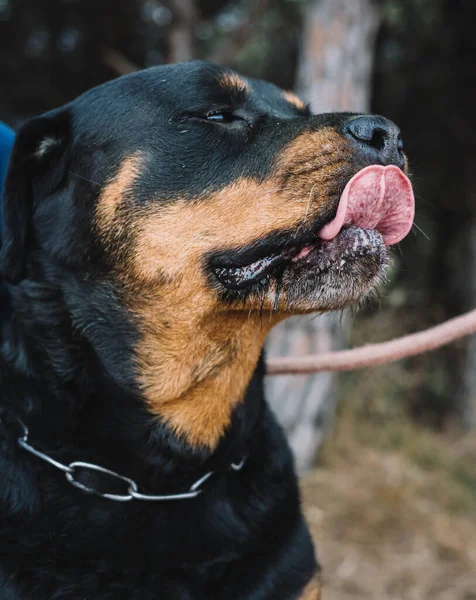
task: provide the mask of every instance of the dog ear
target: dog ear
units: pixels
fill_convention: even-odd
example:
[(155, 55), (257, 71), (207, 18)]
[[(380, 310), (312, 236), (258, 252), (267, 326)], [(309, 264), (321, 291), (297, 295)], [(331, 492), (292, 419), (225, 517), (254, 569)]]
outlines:
[(30, 120), (20, 128), (10, 155), (3, 191), (2, 230), (2, 245), (0, 253), (0, 270), (4, 278), (11, 283), (18, 283), (25, 275), (27, 253), (30, 241), (32, 212), (33, 210), (35, 181), (51, 170), (57, 171), (54, 166), (61, 160), (70, 137), (70, 122), (67, 112), (58, 113), (52, 113)]

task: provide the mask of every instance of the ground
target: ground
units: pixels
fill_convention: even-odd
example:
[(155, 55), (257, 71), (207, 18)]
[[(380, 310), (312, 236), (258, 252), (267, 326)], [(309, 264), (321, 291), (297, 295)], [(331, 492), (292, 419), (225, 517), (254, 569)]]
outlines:
[(391, 366), (365, 370), (350, 376), (340, 376), (340, 407), (334, 430), (320, 455), (318, 467), (302, 479), (305, 513), (313, 533), (324, 572), (324, 600), (476, 600), (476, 432), (463, 432), (459, 429), (437, 431), (410, 418), (405, 400), (418, 385), (418, 372), (411, 363), (399, 363)]
[(399, 454), (384, 455), (372, 450), (362, 450), (356, 455), (334, 465), (332, 469), (321, 468), (306, 476), (303, 482), (305, 512), (315, 538), (324, 572), (324, 600), (476, 600), (476, 511), (465, 505), (464, 493), (457, 489), (452, 492), (448, 489), (455, 484), (440, 471), (428, 472)]

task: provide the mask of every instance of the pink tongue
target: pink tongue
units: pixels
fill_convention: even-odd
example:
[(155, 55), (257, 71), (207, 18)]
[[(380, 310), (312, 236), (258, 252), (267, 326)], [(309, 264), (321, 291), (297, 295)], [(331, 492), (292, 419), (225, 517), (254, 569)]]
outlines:
[(352, 224), (363, 229), (374, 229), (381, 233), (385, 244), (390, 245), (398, 243), (407, 235), (413, 224), (415, 205), (413, 191), (410, 181), (398, 167), (392, 165), (384, 167), (379, 165), (371, 165), (358, 172), (347, 184), (341, 197), (336, 216), (333, 220), (322, 228), (318, 235), (322, 239), (328, 241), (336, 237), (344, 225)]

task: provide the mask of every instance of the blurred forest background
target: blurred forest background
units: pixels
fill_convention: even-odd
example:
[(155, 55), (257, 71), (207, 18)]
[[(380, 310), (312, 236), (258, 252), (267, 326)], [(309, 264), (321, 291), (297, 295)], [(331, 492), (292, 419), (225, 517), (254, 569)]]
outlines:
[[(418, 330), (476, 307), (476, 0), (0, 0), (0, 118), (15, 128), (24, 119), (64, 103), (94, 85), (139, 68), (198, 57), (229, 65), (246, 75), (263, 78), (299, 93), (318, 112), (343, 109), (383, 114), (400, 124), (417, 194), (417, 227), (396, 251), (394, 265), (380, 299), (354, 314), (287, 321), (269, 336), (269, 355), (306, 353), (382, 340)], [(324, 564), (327, 599), (476, 600), (476, 340), (470, 338), (436, 352), (385, 367), (343, 375), (321, 374), (311, 377), (279, 377), (267, 382), (270, 399), (288, 433), (300, 470), (310, 470), (303, 478), (305, 507)]]

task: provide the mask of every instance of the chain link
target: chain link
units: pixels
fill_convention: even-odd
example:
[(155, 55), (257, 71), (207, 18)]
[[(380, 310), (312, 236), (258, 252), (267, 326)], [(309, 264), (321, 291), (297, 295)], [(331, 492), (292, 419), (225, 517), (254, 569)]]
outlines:
[[(190, 486), (189, 491), (175, 494), (154, 495), (140, 493), (136, 482), (111, 470), (95, 464), (81, 461), (74, 461), (67, 465), (61, 463), (30, 445), (29, 441), (29, 429), (21, 420), (16, 418), (23, 431), (23, 435), (17, 441), (20, 447), (63, 472), (68, 482), (84, 492), (119, 502), (127, 502), (132, 500), (151, 501), (159, 501), (178, 500), (195, 498), (203, 491), (202, 487), (208, 479), (214, 475), (215, 471), (208, 472)], [(122, 483), (127, 484), (126, 493), (122, 494), (108, 493), (101, 492), (78, 481), (77, 477), (80, 470), (103, 474)], [(230, 470), (241, 471), (246, 461), (246, 456), (238, 463), (231, 463)]]
[[(76, 461), (69, 464), (68, 466), (70, 471), (66, 473), (66, 479), (74, 486), (87, 493), (100, 495), (102, 497), (117, 501), (124, 502), (132, 500), (133, 498), (132, 492), (136, 492), (138, 489), (137, 485), (132, 479), (122, 476), (115, 472), (95, 464), (80, 461)], [(80, 482), (75, 479), (75, 473), (77, 469), (82, 470), (89, 470), (98, 473), (106, 474), (108, 476), (127, 483), (128, 485), (126, 494), (118, 494), (102, 493)]]

